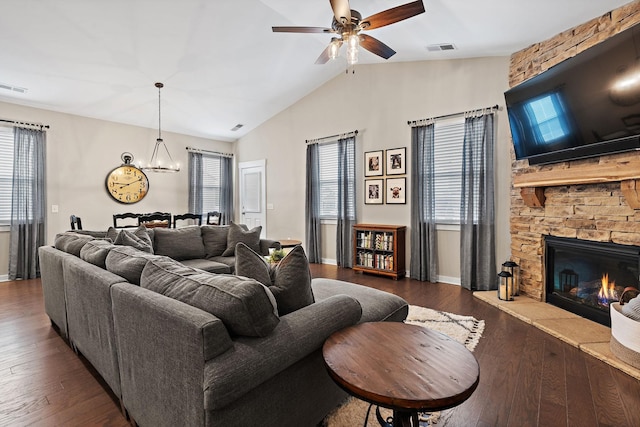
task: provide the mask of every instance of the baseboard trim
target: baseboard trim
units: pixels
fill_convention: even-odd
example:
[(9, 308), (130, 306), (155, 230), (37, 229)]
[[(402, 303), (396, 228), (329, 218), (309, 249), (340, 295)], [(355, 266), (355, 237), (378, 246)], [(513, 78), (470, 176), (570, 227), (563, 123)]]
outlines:
[(459, 277), (453, 277), (437, 275), (437, 281), (440, 283), (444, 283), (456, 285), (460, 286), (461, 282)]
[(337, 261), (334, 259), (328, 259), (322, 258), (321, 261), (322, 264), (337, 265)]
[(6, 275), (0, 275), (0, 282), (2, 282), (9, 281), (8, 274), (4, 274)]

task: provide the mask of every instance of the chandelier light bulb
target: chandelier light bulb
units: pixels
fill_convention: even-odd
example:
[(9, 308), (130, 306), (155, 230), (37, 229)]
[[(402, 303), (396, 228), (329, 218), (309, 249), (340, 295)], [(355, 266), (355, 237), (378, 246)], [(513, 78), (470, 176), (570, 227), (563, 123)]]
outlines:
[(329, 58), (332, 60), (337, 58), (340, 46), (338, 40), (334, 38), (331, 43), (330, 45), (329, 52)]

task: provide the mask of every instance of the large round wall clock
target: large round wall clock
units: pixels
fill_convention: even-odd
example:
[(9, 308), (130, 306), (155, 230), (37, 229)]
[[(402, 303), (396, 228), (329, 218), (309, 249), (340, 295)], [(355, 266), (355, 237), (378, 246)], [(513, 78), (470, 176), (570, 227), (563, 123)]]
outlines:
[(149, 182), (147, 177), (143, 171), (132, 164), (133, 156), (129, 153), (123, 153), (121, 158), (125, 163), (113, 169), (107, 176), (105, 182), (107, 191), (111, 197), (119, 203), (127, 204), (131, 204), (141, 201), (146, 195), (149, 188)]

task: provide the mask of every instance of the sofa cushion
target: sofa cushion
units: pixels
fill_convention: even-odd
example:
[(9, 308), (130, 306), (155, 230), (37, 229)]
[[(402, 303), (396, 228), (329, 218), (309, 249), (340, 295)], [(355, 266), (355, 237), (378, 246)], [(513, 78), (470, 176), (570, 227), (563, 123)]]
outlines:
[(262, 228), (261, 225), (250, 230), (247, 229), (241, 225), (231, 222), (231, 223), (227, 237), (227, 247), (221, 256), (234, 256), (237, 243), (243, 243), (256, 252), (260, 252), (260, 236)]
[(109, 252), (115, 246), (109, 240), (100, 240), (96, 239), (88, 242), (84, 245), (80, 251), (80, 258), (85, 261), (104, 269), (106, 269), (106, 258)]
[(190, 260), (183, 260), (179, 262), (190, 267), (196, 268), (207, 272), (219, 274), (228, 274), (232, 273), (231, 268), (226, 264), (207, 259), (194, 259)]
[(149, 259), (152, 259), (158, 256), (143, 252), (128, 246), (114, 246), (109, 252), (106, 258), (105, 264), (107, 270), (124, 278), (133, 284), (140, 285), (140, 277), (145, 265)]
[(199, 226), (188, 226), (175, 229), (161, 228), (154, 229), (154, 252), (159, 255), (164, 255), (176, 260), (200, 259), (205, 257), (205, 251), (200, 228)]
[(72, 232), (64, 232), (56, 235), (54, 243), (55, 248), (67, 253), (80, 257), (80, 252), (84, 245), (90, 241), (95, 240), (95, 238), (89, 235), (85, 235)]
[(117, 245), (129, 246), (139, 250), (145, 252), (153, 254), (153, 248), (150, 240), (148, 237), (145, 239), (138, 236), (132, 232), (125, 230), (121, 230), (117, 235), (114, 241), (114, 244)]
[(268, 288), (256, 281), (248, 278), (221, 274), (212, 274), (193, 269), (186, 271), (189, 267), (164, 259), (149, 260), (143, 271), (141, 279), (141, 286), (208, 312), (218, 317), (232, 334), (247, 336), (266, 336), (275, 328), (279, 321), (275, 300)]
[(280, 316), (293, 312), (314, 302), (314, 298), (311, 288), (311, 276), (307, 258), (301, 246), (295, 246), (277, 265), (270, 267), (262, 256), (243, 243), (239, 243), (236, 248), (236, 254), (235, 275), (250, 277), (269, 287), (275, 298), (278, 306), (278, 311)]
[(213, 225), (203, 225), (201, 228), (202, 237), (205, 248), (205, 257), (208, 258), (219, 256), (223, 254), (227, 247), (227, 237), (229, 230), (229, 225), (211, 226)]

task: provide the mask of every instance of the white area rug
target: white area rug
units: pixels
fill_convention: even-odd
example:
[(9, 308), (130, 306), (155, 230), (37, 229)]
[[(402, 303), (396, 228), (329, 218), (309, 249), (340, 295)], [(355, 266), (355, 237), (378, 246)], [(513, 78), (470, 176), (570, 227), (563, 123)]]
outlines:
[[(478, 320), (470, 316), (465, 316), (444, 312), (422, 307), (410, 305), (406, 323), (419, 325), (445, 334), (465, 346), (468, 350), (473, 351), (481, 338), (485, 325), (484, 320)], [(322, 425), (328, 427), (344, 427), (363, 426), (369, 405), (370, 404), (351, 396), (345, 403), (327, 416)], [(420, 426), (445, 426), (451, 410), (446, 411), (420, 414)], [(370, 412), (367, 422), (368, 427), (379, 427), (375, 414), (375, 406)], [(381, 415), (386, 419), (392, 416), (392, 411), (381, 407)]]

